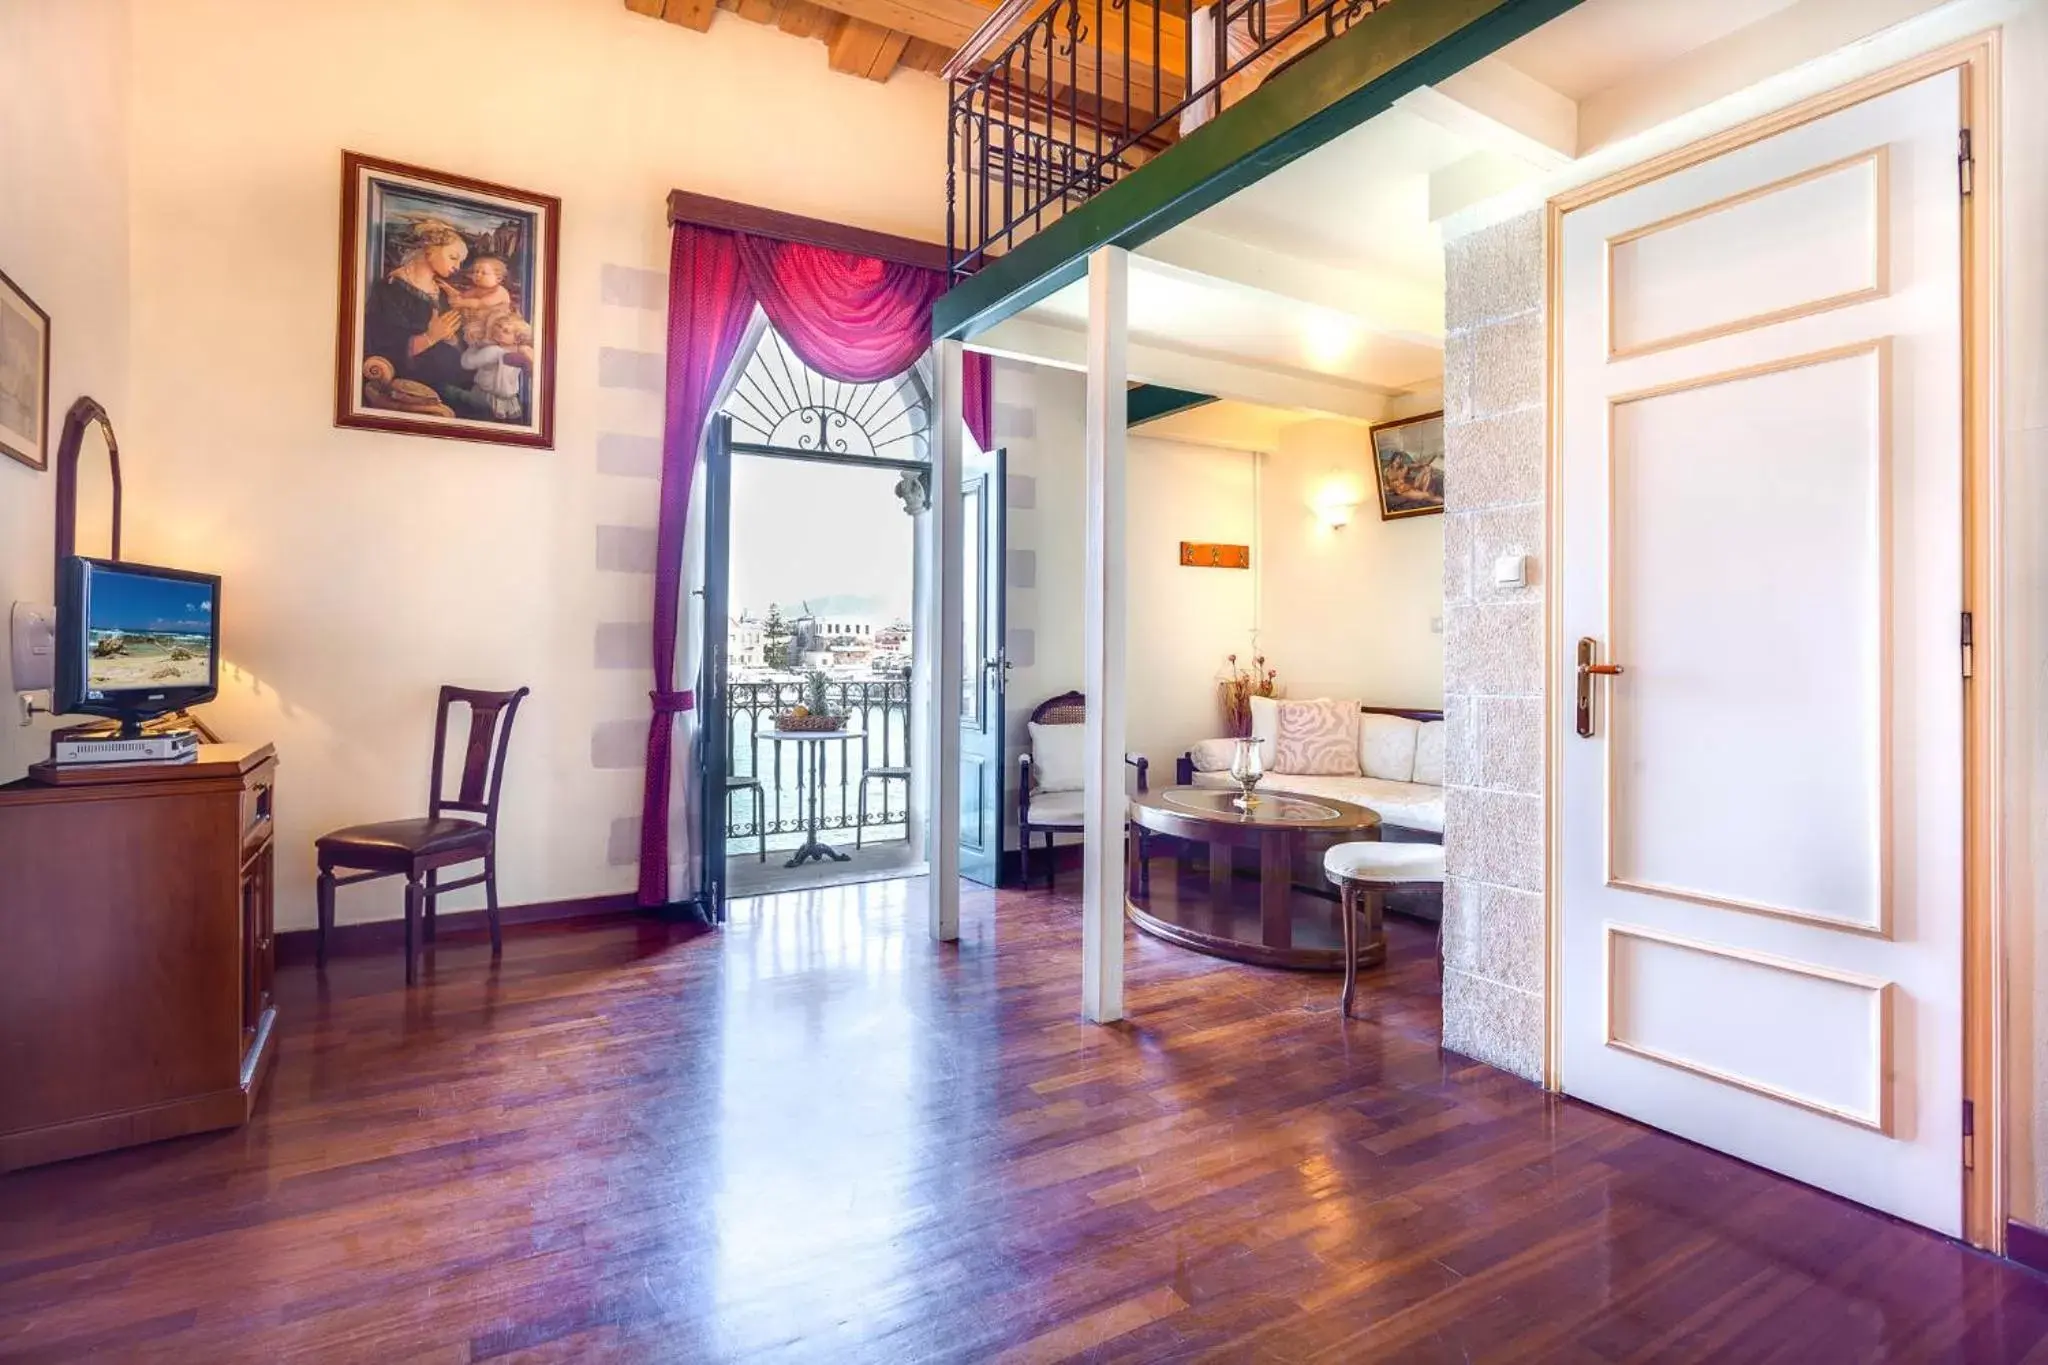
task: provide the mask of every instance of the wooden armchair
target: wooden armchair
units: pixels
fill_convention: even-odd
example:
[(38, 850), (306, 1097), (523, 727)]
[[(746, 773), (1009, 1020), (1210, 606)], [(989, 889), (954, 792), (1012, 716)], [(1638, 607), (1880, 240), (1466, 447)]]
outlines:
[[(1056, 874), (1055, 836), (1084, 833), (1084, 792), (1077, 786), (1036, 792), (1042, 765), (1028, 748), (1019, 758), (1018, 819), (1020, 834), (1020, 881), (1028, 886), (1031, 880), (1030, 864), (1033, 833), (1043, 833), (1048, 891), (1054, 887)], [(1042, 702), (1032, 713), (1028, 723), (1039, 726), (1084, 726), (1086, 699), (1081, 692), (1067, 692)], [(1142, 793), (1148, 789), (1148, 760), (1140, 754), (1126, 754), (1127, 790)], [(1138, 830), (1138, 875), (1144, 876), (1146, 852), (1145, 831)]]

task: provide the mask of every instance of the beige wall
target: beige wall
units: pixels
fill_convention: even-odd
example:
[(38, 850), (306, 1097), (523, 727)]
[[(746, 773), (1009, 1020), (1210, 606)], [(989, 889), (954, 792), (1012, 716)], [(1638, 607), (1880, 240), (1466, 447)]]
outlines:
[[(647, 665), (597, 667), (594, 628), (648, 620), (652, 576), (599, 565), (598, 527), (652, 527), (655, 481), (601, 468), (600, 447), (614, 436), (643, 451), (660, 431), (667, 190), (680, 187), (935, 240), (943, 236), (944, 96), (936, 80), (904, 72), (882, 85), (828, 73), (824, 47), (720, 14), (708, 35), (649, 21), (605, 0), (354, 0), (344, 5), (277, 5), (266, 0), (155, 0), (136, 6), (133, 105), (133, 419), (125, 424), (133, 555), (221, 572), (228, 683), (211, 719), (227, 733), (280, 746), (281, 927), (310, 925), (311, 840), (324, 828), (421, 808), (436, 684), (531, 685), (506, 782), (504, 896), (514, 904), (630, 889), (614, 823), (637, 814), (641, 776), (630, 740), (646, 722)], [(345, 148), (556, 194), (563, 205), (557, 449), (540, 452), (340, 430), (331, 426), (340, 152)], [(399, 907), (389, 887), (342, 892), (341, 919), (389, 918)], [(453, 50), (489, 63), (452, 77), (439, 58)]]
[(1255, 548), (1252, 571), (1181, 566), (1179, 542), (1258, 544), (1255, 523), (1259, 494), (1256, 466), (1266, 461), (1254, 453), (1151, 439), (1133, 432), (1129, 438), (1127, 560), (1127, 695), (1126, 748), (1149, 758), (1153, 785), (1170, 785), (1176, 758), (1196, 740), (1222, 732), (1217, 682), (1231, 652), (1249, 658), (1258, 597), (1272, 578), (1259, 572), (1261, 554)]
[[(1282, 431), (1278, 451), (1266, 461), (1261, 497), (1261, 642), (1281, 672), (1288, 696), (1355, 698), (1367, 704), (1440, 709), (1443, 703), (1443, 602), (1445, 518), (1435, 516), (1381, 520), (1367, 427), (1354, 423), (1324, 419), (1290, 425)], [(1316, 513), (1317, 506), (1332, 498), (1355, 501), (1350, 525), (1332, 530)]]
[[(51, 462), (63, 413), (76, 397), (89, 393), (106, 405), (123, 436), (128, 430), (128, 134), (129, 24), (124, 0), (0, 0), (0, 243), (0, 269), (52, 317)], [(51, 566), (55, 477), (0, 456), (0, 618), (16, 600), (47, 604), (54, 599)], [(0, 715), (0, 781), (12, 780), (48, 752), (47, 721), (27, 729), (17, 725), (10, 651), (0, 642), (5, 708)], [(104, 553), (106, 475), (103, 461), (82, 464), (80, 550)], [(100, 452), (96, 435), (85, 448), (89, 457)]]

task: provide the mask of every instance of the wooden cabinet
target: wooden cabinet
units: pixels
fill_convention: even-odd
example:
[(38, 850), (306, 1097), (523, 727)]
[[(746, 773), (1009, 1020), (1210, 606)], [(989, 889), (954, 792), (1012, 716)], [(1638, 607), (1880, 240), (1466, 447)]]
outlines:
[(0, 1171), (241, 1123), (253, 1108), (274, 1047), (274, 751), (270, 745), (208, 745), (194, 764), (95, 772), (59, 771), (0, 787)]

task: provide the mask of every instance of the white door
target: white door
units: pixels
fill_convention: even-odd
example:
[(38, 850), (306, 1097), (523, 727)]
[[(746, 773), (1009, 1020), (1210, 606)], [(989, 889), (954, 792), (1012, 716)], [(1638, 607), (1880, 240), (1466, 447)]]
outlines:
[[(1949, 71), (1567, 213), (1561, 239), (1560, 688), (1561, 1081), (1569, 1094), (1901, 1217), (1959, 1235), (1962, 1209), (1962, 486), (1961, 215), (1956, 167), (1963, 88)], [(1588, 676), (1589, 715), (1574, 706), (1580, 650), (1620, 672)]]

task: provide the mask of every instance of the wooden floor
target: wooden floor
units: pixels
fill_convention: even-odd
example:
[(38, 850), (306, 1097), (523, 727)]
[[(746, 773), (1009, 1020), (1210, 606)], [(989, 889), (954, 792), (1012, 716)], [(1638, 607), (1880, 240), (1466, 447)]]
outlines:
[(1439, 1052), (1431, 932), (1399, 922), (1360, 1021), (1338, 1021), (1335, 980), (1222, 964), (1132, 935), (1129, 1024), (1104, 1030), (1078, 1022), (1078, 908), (1072, 895), (971, 895), (957, 948), (923, 938), (923, 883), (878, 883), (740, 904), (727, 931), (705, 937), (634, 922), (514, 932), (497, 971), (480, 943), (445, 944), (411, 993), (394, 954), (285, 973), (280, 1057), (265, 1104), (249, 1128), (0, 1178), (0, 1358), (164, 1360), (1155, 1361), (2001, 1361), (2048, 1357), (2048, 1284), (2023, 1271)]

